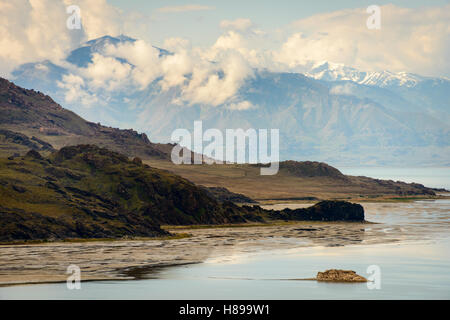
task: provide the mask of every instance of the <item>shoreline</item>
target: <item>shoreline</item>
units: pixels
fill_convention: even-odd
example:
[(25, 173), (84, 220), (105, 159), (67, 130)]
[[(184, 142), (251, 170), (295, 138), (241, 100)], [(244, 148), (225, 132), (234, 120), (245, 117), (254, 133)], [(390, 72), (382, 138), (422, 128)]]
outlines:
[[(373, 203), (366, 209), (366, 222), (283, 221), (261, 224), (173, 226), (162, 226), (174, 233), (176, 237), (161, 239), (117, 239), (106, 241), (101, 240), (76, 242), (72, 241), (58, 242), (32, 243), (19, 245), (9, 244), (0, 246), (0, 286), (24, 285), (65, 282), (68, 276), (66, 272), (68, 266), (74, 264), (80, 267), (82, 281), (112, 281), (156, 278), (160, 270), (170, 267), (212, 261), (226, 261), (231, 257), (238, 255), (250, 257), (264, 252), (305, 248), (323, 247), (368, 246), (383, 244), (395, 245), (431, 239), (433, 234), (445, 234), (448, 230), (448, 223), (423, 214), (423, 210), (431, 204), (418, 201), (413, 206), (409, 203)], [(434, 212), (446, 216), (447, 204), (442, 207), (437, 206)], [(423, 221), (418, 228), (417, 221)]]
[[(297, 247), (311, 247), (325, 245), (345, 245), (362, 243), (364, 236), (364, 223), (338, 222), (299, 222), (268, 225), (212, 228), (203, 227), (190, 229), (191, 237), (167, 240), (137, 240), (78, 242), (60, 242), (25, 245), (2, 245), (0, 255), (0, 286), (24, 285), (65, 282), (68, 276), (66, 267), (72, 264), (80, 266), (82, 281), (132, 280), (154, 278), (158, 270), (176, 266), (201, 263), (211, 258), (224, 258), (238, 252), (247, 252), (251, 254), (267, 250), (291, 249)], [(181, 229), (173, 229), (173, 233), (186, 233)], [(379, 242), (373, 231), (371, 238), (374, 242)]]
[[(404, 196), (406, 197), (398, 196), (383, 196), (371, 198), (372, 197), (362, 198), (344, 198), (346, 197), (341, 198), (339, 197), (325, 200), (342, 201), (346, 201), (354, 203), (362, 204), (373, 203), (394, 203), (413, 202), (419, 200), (427, 200), (431, 201), (436, 200), (450, 200), (450, 192), (448, 193), (440, 193), (433, 196), (422, 195)], [(284, 199), (280, 198), (278, 199), (255, 199), (259, 205), (265, 205), (289, 203), (290, 204), (309, 204), (317, 202), (324, 200), (325, 199), (309, 200), (303, 200), (299, 198), (288, 198)]]
[[(72, 238), (52, 240), (24, 240), (0, 241), (0, 247), (12, 245), (16, 246), (25, 245), (60, 243), (106, 242), (127, 241), (141, 241), (174, 240), (182, 238), (188, 238), (192, 235), (179, 233), (170, 236), (150, 237), (136, 237), (114, 238)], [(226, 228), (270, 227), (271, 226), (304, 223), (357, 223), (359, 222), (339, 221), (329, 222), (304, 220), (306, 221), (292, 221), (269, 220), (263, 223), (253, 222), (230, 224), (200, 225), (161, 225), (161, 228), (168, 231), (179, 230), (207, 229)], [(341, 199), (343, 198), (329, 199), (335, 201), (346, 201), (359, 204), (398, 203), (421, 201), (450, 200), (450, 193), (442, 193), (435, 196), (416, 196), (374, 199)], [(238, 206), (247, 205), (257, 205), (263, 207), (275, 205), (293, 205), (310, 206), (318, 202), (322, 201), (322, 199), (311, 201), (312, 200), (267, 199), (257, 203), (239, 203)], [(366, 220), (358, 223), (364, 223), (369, 224), (374, 222)]]
[[(367, 221), (368, 220), (360, 221), (311, 221), (307, 220), (301, 221), (292, 220), (288, 221), (276, 220), (271, 220), (264, 223), (250, 222), (245, 223), (208, 225), (204, 224), (186, 225), (162, 225), (161, 228), (167, 231), (194, 230), (201, 229), (219, 229), (250, 228), (259, 227), (263, 228), (268, 227), (282, 226), (312, 224), (378, 224), (377, 222)], [(176, 233), (171, 236), (153, 237), (137, 237), (115, 238), (72, 238), (57, 240), (20, 240), (8, 242), (0, 242), (0, 247), (17, 246), (27, 246), (51, 244), (60, 244), (73, 243), (77, 244), (93, 242), (124, 242), (147, 241), (158, 241), (165, 240), (170, 241), (191, 238), (193, 234), (185, 233)]]

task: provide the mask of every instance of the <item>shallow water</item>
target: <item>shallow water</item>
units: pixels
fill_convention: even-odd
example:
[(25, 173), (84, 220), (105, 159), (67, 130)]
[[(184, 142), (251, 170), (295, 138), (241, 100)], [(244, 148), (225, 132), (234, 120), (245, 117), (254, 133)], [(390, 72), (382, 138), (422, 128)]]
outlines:
[[(290, 235), (277, 238), (266, 237), (262, 239), (239, 243), (238, 231), (230, 229), (221, 231), (225, 237), (234, 236), (238, 241), (225, 250), (222, 245), (210, 253), (203, 263), (162, 269), (149, 275), (150, 279), (126, 281), (103, 281), (83, 282), (80, 290), (68, 290), (65, 283), (54, 284), (24, 285), (0, 288), (0, 299), (147, 299), (450, 299), (450, 200), (431, 201), (418, 201), (410, 203), (364, 203), (367, 220), (381, 223), (365, 225), (364, 236), (358, 241), (338, 242), (336, 247), (328, 240), (323, 242), (323, 232), (311, 237), (294, 237)], [(367, 268), (372, 265), (379, 266), (381, 289), (369, 289), (366, 283), (348, 284), (290, 280), (286, 279), (314, 277), (316, 273), (330, 268), (351, 269), (368, 278)], [(339, 230), (334, 230), (333, 237), (348, 237)], [(251, 233), (253, 228), (246, 228), (239, 231)], [(345, 224), (338, 227), (346, 228)]]

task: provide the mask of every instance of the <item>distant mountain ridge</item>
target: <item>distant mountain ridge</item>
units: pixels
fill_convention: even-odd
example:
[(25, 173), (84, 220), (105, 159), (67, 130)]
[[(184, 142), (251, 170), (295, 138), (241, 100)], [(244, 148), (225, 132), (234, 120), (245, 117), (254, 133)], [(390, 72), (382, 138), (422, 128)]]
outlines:
[[(270, 185), (265, 190), (272, 197), (279, 198), (326, 199), (340, 197), (344, 199), (351, 197), (435, 195), (435, 190), (416, 184), (378, 180), (362, 177), (352, 177), (343, 175), (339, 170), (325, 163), (310, 161), (299, 162), (295, 161), (280, 161), (278, 174), (267, 180), (260, 173), (261, 164), (233, 165), (196, 165), (176, 166), (169, 160), (173, 144), (157, 144), (150, 142), (145, 133), (141, 134), (131, 129), (125, 130), (117, 129), (86, 121), (74, 113), (63, 108), (46, 95), (19, 87), (8, 81), (0, 78), (0, 158), (7, 158), (12, 161), (25, 154), (34, 154), (36, 159), (41, 159), (40, 152), (45, 157), (57, 154), (57, 159), (70, 153), (72, 158), (79, 152), (88, 154), (86, 160), (90, 163), (95, 160), (97, 154), (123, 159), (137, 156), (156, 168), (171, 171), (191, 181), (209, 187), (202, 190), (220, 201), (251, 202), (262, 194), (254, 193), (262, 185)], [(336, 190), (348, 190), (338, 195)], [(57, 153), (54, 149), (61, 149)], [(302, 76), (297, 78), (302, 81)]]
[(351, 81), (361, 84), (381, 87), (398, 86), (414, 87), (415, 86), (422, 81), (433, 78), (424, 77), (419, 75), (403, 72), (394, 73), (389, 71), (382, 71), (364, 72), (352, 67), (346, 66), (342, 64), (332, 63), (327, 61), (323, 61), (312, 66), (311, 70), (305, 74), (317, 80), (338, 81), (344, 80)]
[[(157, 79), (143, 90), (107, 93), (108, 107), (85, 108), (78, 103), (65, 101), (65, 91), (56, 84), (70, 71), (66, 68), (46, 61), (19, 67), (13, 73), (14, 80), (21, 86), (46, 92), (72, 110), (91, 121), (105, 123), (118, 127), (132, 127), (148, 134), (153, 141), (168, 142), (173, 131), (178, 128), (192, 129), (194, 120), (203, 120), (204, 128), (280, 128), (280, 160), (315, 160), (337, 165), (408, 165), (412, 166), (435, 165), (450, 166), (450, 105), (449, 101), (450, 81), (444, 78), (431, 78), (407, 73), (377, 72), (367, 72), (343, 65), (326, 62), (316, 63), (306, 74), (273, 72), (254, 70), (254, 76), (245, 80), (236, 95), (237, 101), (247, 101), (254, 107), (243, 110), (231, 110), (227, 103), (215, 107), (199, 104), (187, 106), (174, 103), (181, 95), (181, 90), (178, 86), (162, 92)], [(73, 67), (85, 66), (91, 62), (92, 52), (101, 53), (105, 45), (136, 41), (126, 36), (115, 37), (106, 36), (89, 41), (67, 55), (67, 60), (72, 62)], [(161, 56), (171, 53), (160, 48)]]

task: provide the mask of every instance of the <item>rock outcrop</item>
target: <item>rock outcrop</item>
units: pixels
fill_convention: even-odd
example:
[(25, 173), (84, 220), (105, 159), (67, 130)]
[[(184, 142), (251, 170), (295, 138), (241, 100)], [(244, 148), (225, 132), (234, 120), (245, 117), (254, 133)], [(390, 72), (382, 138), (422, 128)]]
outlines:
[(228, 201), (235, 203), (257, 203), (256, 201), (242, 194), (236, 193), (230, 191), (226, 188), (222, 187), (207, 187), (201, 186), (204, 190), (219, 201), (221, 202)]
[(367, 279), (359, 275), (354, 271), (348, 270), (331, 269), (323, 272), (318, 272), (317, 274), (316, 281), (335, 282), (367, 282)]
[[(25, 156), (0, 159), (0, 235), (1, 241), (78, 238), (92, 238), (166, 235), (159, 225), (226, 224), (252, 222), (263, 222), (275, 219), (292, 220), (339, 221), (364, 221), (364, 212), (362, 206), (341, 201), (323, 201), (309, 208), (293, 210), (286, 209), (281, 211), (266, 210), (256, 205), (250, 206), (239, 206), (226, 199), (218, 200), (212, 193), (170, 172), (150, 167), (138, 159), (131, 160), (122, 154), (92, 145), (78, 145), (64, 148), (45, 157), (38, 152), (31, 149)], [(221, 195), (237, 197), (227, 190), (219, 190)]]
[(327, 221), (364, 221), (364, 209), (360, 204), (356, 204), (344, 201), (322, 201), (309, 208), (291, 209), (286, 209), (279, 211), (270, 211), (269, 215), (272, 219), (289, 220)]
[(0, 160), (0, 237), (0, 241), (78, 238), (93, 238), (167, 235), (159, 226), (163, 224), (180, 225), (242, 223), (249, 221), (263, 221), (261, 217), (230, 202), (220, 202), (202, 189), (187, 180), (163, 170), (151, 168), (138, 159), (130, 160), (124, 155), (92, 145), (79, 145), (64, 148), (46, 157), (31, 149), (25, 156)]

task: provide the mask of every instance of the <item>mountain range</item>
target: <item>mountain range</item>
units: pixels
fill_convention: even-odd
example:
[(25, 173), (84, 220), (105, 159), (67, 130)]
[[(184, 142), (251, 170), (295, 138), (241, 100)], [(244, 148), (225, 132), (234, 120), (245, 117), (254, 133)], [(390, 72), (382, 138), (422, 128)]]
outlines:
[[(254, 202), (248, 195), (262, 196), (262, 192), (269, 192), (269, 199), (288, 199), (293, 195), (299, 200), (317, 201), (323, 199), (371, 199), (381, 197), (405, 199), (414, 196), (435, 197), (438, 190), (427, 188), (420, 184), (378, 180), (365, 177), (351, 177), (324, 163), (287, 161), (281, 162), (279, 174), (272, 176), (262, 176), (258, 174), (261, 164), (176, 166), (168, 159), (173, 144), (153, 144), (145, 134), (134, 131), (108, 127), (85, 120), (73, 112), (63, 108), (50, 97), (40, 92), (22, 88), (5, 79), (0, 78), (0, 241), (43, 240), (77, 238), (107, 238), (168, 236), (159, 225), (215, 224), (271, 221), (275, 219), (292, 220), (363, 221), (364, 212), (361, 206), (343, 201), (322, 201), (309, 208), (303, 209), (274, 211), (255, 206), (238, 206), (232, 202)], [(198, 185), (199, 174), (202, 183), (206, 186)]]
[[(65, 89), (58, 85), (65, 75), (69, 75), (74, 69), (86, 67), (92, 61), (93, 53), (104, 54), (106, 46), (134, 42), (134, 39), (124, 36), (117, 37), (105, 36), (85, 43), (68, 54), (65, 63), (58, 65), (48, 60), (19, 66), (12, 74), (15, 83), (23, 87), (38, 90), (50, 95), (57, 101), (88, 120), (122, 128), (132, 127), (147, 134), (151, 140), (163, 143), (170, 142), (171, 133), (178, 128), (193, 129), (194, 120), (202, 120), (204, 128), (217, 128), (221, 130), (228, 128), (280, 128), (280, 159), (324, 161), (333, 165), (398, 165), (421, 166), (425, 165), (450, 166), (450, 109), (449, 100), (450, 80), (443, 78), (432, 78), (408, 73), (376, 72), (364, 72), (351, 67), (325, 62), (316, 63), (304, 74), (254, 70), (253, 76), (247, 77), (236, 94), (240, 101), (247, 101), (251, 107), (238, 110), (228, 108), (226, 104), (217, 106), (203, 104), (179, 105), (181, 87), (174, 87), (162, 92), (157, 79), (144, 89), (111, 91), (106, 97), (99, 95), (100, 99), (107, 99), (107, 107), (85, 107), (76, 102), (65, 101)], [(160, 56), (171, 55), (169, 51), (158, 48)], [(122, 58), (121, 63), (129, 63)]]

